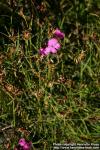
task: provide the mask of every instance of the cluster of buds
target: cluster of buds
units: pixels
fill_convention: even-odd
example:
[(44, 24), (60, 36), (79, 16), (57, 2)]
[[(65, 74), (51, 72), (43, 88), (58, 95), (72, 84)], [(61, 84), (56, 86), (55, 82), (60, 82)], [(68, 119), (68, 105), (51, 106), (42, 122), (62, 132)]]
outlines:
[(53, 38), (49, 39), (46, 45), (48, 46), (42, 48), (41, 47), (39, 51), (42, 56), (45, 56), (51, 53), (53, 54), (57, 53), (57, 52), (61, 47), (61, 43), (60, 45), (59, 40), (64, 38), (65, 34), (58, 29), (56, 29), (53, 34)]

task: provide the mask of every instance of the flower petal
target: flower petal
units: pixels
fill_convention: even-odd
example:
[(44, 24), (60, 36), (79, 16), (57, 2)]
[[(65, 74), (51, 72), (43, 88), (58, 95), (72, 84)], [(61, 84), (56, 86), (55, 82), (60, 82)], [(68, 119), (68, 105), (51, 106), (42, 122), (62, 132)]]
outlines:
[(20, 146), (24, 146), (26, 143), (25, 139), (23, 138), (21, 138), (18, 143)]
[(59, 41), (55, 38), (52, 38), (48, 40), (48, 46), (52, 47), (56, 47), (55, 46), (58, 42)]
[(51, 47), (46, 47), (44, 52), (46, 56), (47, 55), (51, 52)]
[(54, 35), (59, 38), (62, 39), (64, 38), (65, 34), (58, 29), (57, 28), (54, 32)]
[(57, 53), (57, 49), (53, 48), (55, 47), (50, 47), (50, 52), (53, 53)]
[(39, 52), (41, 55), (45, 55), (45, 48), (40, 48)]
[(58, 50), (59, 48), (60, 50), (61, 45), (60, 47), (60, 43), (58, 43), (53, 47)]

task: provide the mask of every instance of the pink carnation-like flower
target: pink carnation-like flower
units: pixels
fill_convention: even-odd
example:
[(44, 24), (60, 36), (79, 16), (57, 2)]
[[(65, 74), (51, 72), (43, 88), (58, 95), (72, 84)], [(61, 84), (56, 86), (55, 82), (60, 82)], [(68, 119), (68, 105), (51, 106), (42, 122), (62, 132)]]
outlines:
[(18, 143), (19, 145), (22, 149), (23, 150), (30, 150), (32, 145), (32, 143), (31, 142), (27, 142), (24, 138), (21, 138)]
[(57, 28), (54, 32), (54, 35), (59, 38), (62, 39), (64, 38), (65, 34), (58, 29)]
[(31, 146), (31, 142), (27, 143), (29, 142), (25, 143), (24, 148), (23, 146), (24, 150), (30, 150)]
[(40, 48), (40, 54), (44, 56), (49, 54), (50, 52), (50, 48), (48, 47), (44, 48)]
[(56, 38), (51, 38), (48, 42), (48, 47), (52, 47), (56, 49), (56, 50), (60, 49), (60, 44)]
[(45, 55), (45, 48), (40, 48), (39, 52), (41, 55)]
[(20, 146), (24, 146), (26, 143), (25, 139), (23, 138), (21, 138), (18, 143)]
[(57, 49), (56, 49), (52, 47), (49, 47), (49, 46), (45, 48), (41, 48), (40, 50), (40, 54), (44, 56), (45, 56), (51, 53), (57, 53)]
[(44, 56), (50, 54), (48, 53), (53, 53), (53, 54), (57, 53), (57, 50), (59, 50), (61, 46), (60, 45), (60, 44), (56, 38), (52, 38), (48, 40), (47, 47), (43, 48), (40, 48), (40, 54)]

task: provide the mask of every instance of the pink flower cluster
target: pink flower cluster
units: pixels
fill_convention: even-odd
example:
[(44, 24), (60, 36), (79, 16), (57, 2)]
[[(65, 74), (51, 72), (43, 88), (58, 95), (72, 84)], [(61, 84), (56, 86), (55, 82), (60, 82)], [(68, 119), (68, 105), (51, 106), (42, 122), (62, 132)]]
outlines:
[(40, 48), (40, 54), (44, 56), (45, 56), (51, 53), (53, 54), (57, 53), (57, 52), (61, 47), (61, 46), (58, 40), (61, 39), (63, 39), (65, 35), (65, 34), (58, 29), (56, 29), (53, 34), (54, 36), (54, 37), (48, 40), (47, 45), (46, 47), (42, 48)]
[(18, 144), (17, 148), (16, 146), (14, 150), (30, 150), (32, 146), (32, 143), (31, 142), (27, 142), (24, 138), (21, 138), (18, 143)]

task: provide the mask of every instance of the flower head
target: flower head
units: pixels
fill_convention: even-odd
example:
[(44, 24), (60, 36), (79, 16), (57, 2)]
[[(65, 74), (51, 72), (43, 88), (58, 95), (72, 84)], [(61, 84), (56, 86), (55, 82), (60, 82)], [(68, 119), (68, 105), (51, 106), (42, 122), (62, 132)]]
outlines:
[(57, 28), (54, 32), (54, 35), (58, 38), (63, 39), (65, 35), (65, 34), (58, 29)]
[(21, 138), (18, 143), (19, 145), (22, 149), (23, 150), (30, 150), (32, 145), (32, 143), (31, 142), (27, 142), (24, 138)]
[(20, 146), (24, 146), (26, 142), (24, 138), (21, 138), (18, 143)]
[(40, 54), (43, 56), (47, 55), (51, 53), (56, 54), (54, 53), (58, 53), (57, 52), (60, 48), (61, 47), (60, 44), (56, 38), (52, 38), (48, 40), (47, 47), (43, 48), (40, 48)]
[(56, 49), (56, 50), (60, 49), (60, 44), (56, 38), (51, 38), (50, 40), (49, 38), (48, 45), (50, 47), (52, 47)]

